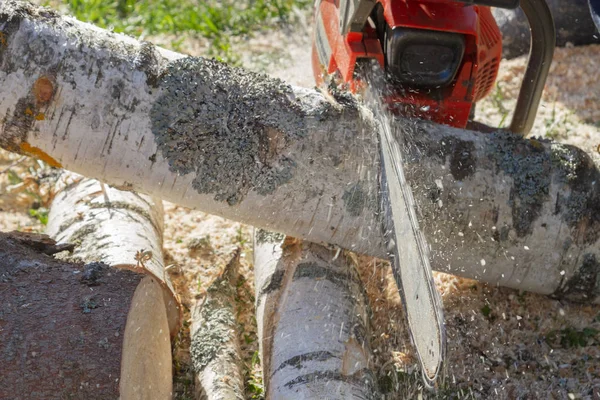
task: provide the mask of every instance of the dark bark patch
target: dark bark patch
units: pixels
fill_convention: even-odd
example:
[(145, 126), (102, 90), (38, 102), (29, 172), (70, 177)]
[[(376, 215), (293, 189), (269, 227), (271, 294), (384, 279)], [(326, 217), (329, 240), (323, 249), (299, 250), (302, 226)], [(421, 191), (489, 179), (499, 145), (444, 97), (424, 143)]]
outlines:
[(574, 237), (577, 242), (587, 245), (593, 244), (600, 239), (600, 172), (588, 154), (573, 146), (558, 144), (551, 144), (551, 154), (553, 166), (558, 170), (557, 176), (559, 183), (566, 184), (569, 190), (558, 196), (555, 203), (555, 212), (560, 214), (563, 221), (574, 230)]
[(396, 134), (403, 139), (407, 153), (405, 157), (407, 164), (411, 164), (418, 163), (422, 157), (435, 157), (439, 159), (443, 162), (448, 162), (450, 171), (454, 179), (458, 181), (462, 181), (470, 177), (476, 172), (477, 161), (477, 153), (474, 142), (470, 141), (462, 140), (456, 137), (445, 137), (438, 143), (425, 140), (428, 136), (426, 129), (426, 124), (420, 123), (416, 125), (409, 124), (405, 127), (396, 128), (400, 131), (405, 131), (400, 135)]
[(35, 121), (36, 109), (34, 100), (31, 95), (18, 100), (12, 116), (8, 118), (4, 125), (4, 135), (0, 136), (0, 146), (12, 152), (20, 152), (20, 145), (26, 141), (27, 135)]
[(191, 186), (199, 193), (212, 194), (217, 201), (224, 201), (231, 205), (238, 204), (251, 189), (262, 195), (270, 194), (292, 178), (296, 165), (284, 152), (293, 139), (306, 135), (305, 116), (298, 100), (293, 99), (293, 91), (291, 87), (278, 80), (230, 67), (215, 60), (189, 57), (168, 63), (160, 78), (158, 86), (161, 93), (151, 110), (150, 115), (154, 137), (160, 151), (169, 164), (170, 170), (180, 174), (196, 174)]
[(315, 280), (327, 280), (336, 285), (346, 288), (353, 282), (352, 275), (344, 273), (337, 272), (325, 267), (323, 267), (314, 262), (300, 263), (296, 269), (293, 278), (293, 280), (304, 278), (309, 278)]
[(523, 237), (532, 233), (534, 223), (540, 214), (544, 203), (548, 200), (549, 189), (551, 181), (551, 159), (543, 144), (538, 141), (528, 140), (509, 132), (500, 131), (490, 135), (489, 143), (487, 149), (487, 156), (495, 162), (496, 167), (513, 179), (513, 185), (511, 189), (510, 204), (512, 211), (513, 226), (518, 237)]
[(559, 290), (554, 293), (554, 297), (564, 298), (577, 301), (593, 302), (600, 297), (600, 264), (595, 254), (589, 253), (585, 253), (579, 269)]
[(277, 373), (280, 370), (287, 367), (292, 367), (298, 369), (302, 369), (305, 362), (310, 361), (324, 361), (328, 360), (332, 358), (339, 358), (334, 355), (328, 351), (317, 351), (313, 352), (307, 353), (295, 356), (287, 360), (280, 364), (278, 368), (271, 374), (271, 377)]
[(273, 274), (268, 282), (262, 290), (261, 288), (259, 300), (262, 296), (273, 292), (280, 289), (285, 275), (285, 270), (276, 270)]
[(372, 372), (367, 369), (362, 369), (351, 375), (345, 375), (337, 371), (319, 371), (299, 376), (285, 383), (284, 386), (290, 389), (300, 385), (306, 385), (320, 383), (324, 385), (331, 384), (334, 382), (343, 382), (352, 386), (352, 398), (359, 399), (380, 399), (378, 392), (376, 382)]

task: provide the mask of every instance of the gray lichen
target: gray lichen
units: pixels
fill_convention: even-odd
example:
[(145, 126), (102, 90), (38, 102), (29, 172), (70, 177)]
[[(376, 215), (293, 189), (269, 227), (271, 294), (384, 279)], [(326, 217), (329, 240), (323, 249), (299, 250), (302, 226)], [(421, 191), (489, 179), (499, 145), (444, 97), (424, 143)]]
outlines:
[(202, 305), (201, 317), (203, 324), (195, 333), (192, 338), (190, 349), (191, 357), (194, 369), (197, 373), (201, 371), (220, 354), (225, 344), (233, 339), (232, 334), (235, 323), (235, 319), (233, 307), (215, 299), (209, 299)]
[(168, 63), (159, 81), (160, 94), (150, 113), (153, 133), (160, 152), (169, 163), (171, 171), (181, 174), (194, 173), (193, 188), (199, 193), (213, 194), (215, 199), (235, 206), (251, 189), (262, 195), (270, 194), (278, 187), (292, 179), (295, 163), (283, 154), (290, 142), (306, 133), (305, 116), (299, 104), (294, 101), (291, 87), (277, 80), (231, 67), (214, 60), (188, 57)]
[(551, 161), (550, 156), (543, 145), (523, 138), (510, 132), (499, 131), (490, 135), (487, 153), (499, 169), (513, 179), (510, 201), (512, 212), (513, 226), (519, 237), (525, 236), (533, 232), (533, 224), (540, 214), (544, 203), (549, 197), (549, 189), (551, 181)]
[(275, 244), (280, 243), (285, 239), (285, 235), (283, 234), (262, 229), (256, 229), (255, 234), (256, 241), (258, 244), (271, 243)]
[(554, 165), (558, 167), (568, 181), (572, 181), (576, 178), (577, 174), (578, 165), (577, 154), (568, 146), (558, 143), (551, 143), (551, 158)]
[(588, 154), (573, 146), (553, 144), (551, 149), (553, 165), (558, 172), (557, 177), (568, 189), (557, 197), (555, 205), (555, 210), (570, 227), (574, 228), (575, 238), (578, 243), (593, 244), (600, 238), (600, 172)]

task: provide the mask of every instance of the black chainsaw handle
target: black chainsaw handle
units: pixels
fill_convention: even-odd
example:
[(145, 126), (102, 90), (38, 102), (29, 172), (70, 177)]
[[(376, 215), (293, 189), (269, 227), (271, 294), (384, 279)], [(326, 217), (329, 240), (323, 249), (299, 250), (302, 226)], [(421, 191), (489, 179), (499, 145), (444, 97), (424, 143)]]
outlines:
[(528, 134), (533, 126), (544, 87), (553, 57), (556, 40), (556, 35), (553, 17), (545, 0), (521, 0), (520, 5), (528, 20), (531, 33), (531, 41), (529, 57), (527, 67), (519, 93), (516, 106), (510, 126), (510, 131), (524, 136)]

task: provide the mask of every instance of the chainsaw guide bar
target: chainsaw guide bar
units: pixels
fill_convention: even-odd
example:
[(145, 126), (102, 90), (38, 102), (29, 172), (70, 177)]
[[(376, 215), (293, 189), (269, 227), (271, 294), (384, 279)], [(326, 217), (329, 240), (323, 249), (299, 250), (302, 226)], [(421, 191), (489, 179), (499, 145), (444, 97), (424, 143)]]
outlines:
[(416, 351), (421, 368), (424, 382), (429, 388), (435, 387), (435, 383), (442, 374), (446, 352), (446, 338), (442, 304), (434, 282), (429, 257), (429, 247), (420, 229), (415, 210), (415, 204), (411, 188), (404, 175), (402, 151), (398, 142), (391, 132), (391, 122), (386, 109), (378, 100), (382, 96), (375, 93), (374, 84), (369, 91), (367, 102), (378, 125), (381, 159), (381, 182), (384, 238), (393, 272), (402, 300), (411, 339)]

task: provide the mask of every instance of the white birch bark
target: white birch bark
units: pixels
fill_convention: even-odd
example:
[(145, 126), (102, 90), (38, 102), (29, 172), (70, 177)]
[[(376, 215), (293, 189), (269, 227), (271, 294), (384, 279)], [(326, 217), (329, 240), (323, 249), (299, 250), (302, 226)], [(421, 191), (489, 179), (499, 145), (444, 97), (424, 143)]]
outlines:
[(219, 277), (208, 287), (206, 296), (203, 301), (198, 303), (193, 312), (190, 336), (192, 337), (190, 353), (196, 376), (196, 400), (244, 400), (244, 376), (242, 370), (242, 360), (236, 319), (235, 302), (236, 285), (239, 277), (239, 249)]
[[(295, 87), (213, 61), (183, 56), (118, 35), (13, 0), (0, 3), (0, 29), (4, 33), (0, 51), (0, 146), (43, 158), (47, 161), (118, 186), (142, 192), (192, 208), (319, 243), (330, 243), (374, 256), (387, 257), (382, 241), (379, 198), (379, 156), (374, 121), (350, 99), (339, 99), (337, 105), (318, 92)], [(554, 143), (524, 140), (503, 132), (484, 134), (398, 119), (396, 136), (407, 148), (406, 167), (407, 179), (412, 182), (421, 225), (432, 249), (432, 268), (509, 287), (589, 301), (600, 301), (600, 174), (597, 161), (577, 148)]]
[(379, 399), (376, 378), (370, 364), (372, 356), (369, 344), (369, 326), (368, 307), (362, 285), (356, 270), (343, 254), (319, 245), (288, 238), (284, 240), (282, 235), (256, 230), (254, 240), (254, 260), (258, 332), (266, 399), (278, 400), (283, 399)]

